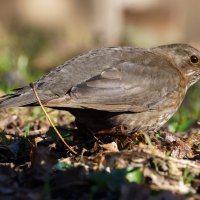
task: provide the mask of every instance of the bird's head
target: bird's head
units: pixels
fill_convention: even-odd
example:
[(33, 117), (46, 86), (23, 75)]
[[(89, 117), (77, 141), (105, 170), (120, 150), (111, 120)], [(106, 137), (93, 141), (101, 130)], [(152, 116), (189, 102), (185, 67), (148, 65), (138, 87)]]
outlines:
[(200, 81), (200, 51), (199, 51), (191, 46), (186, 44), (172, 44), (168, 45), (160, 46), (156, 48), (155, 49), (159, 51), (169, 58), (170, 61), (182, 72), (184, 76), (188, 81), (188, 85), (190, 86), (197, 82), (199, 79)]

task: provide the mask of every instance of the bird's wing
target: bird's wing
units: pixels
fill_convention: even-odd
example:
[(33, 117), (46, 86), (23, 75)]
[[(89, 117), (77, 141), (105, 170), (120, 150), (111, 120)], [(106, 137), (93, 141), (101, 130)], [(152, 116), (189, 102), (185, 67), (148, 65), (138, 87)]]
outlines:
[(143, 63), (138, 64), (134, 62), (128, 61), (122, 61), (114, 66), (112, 66), (104, 70), (99, 74), (72, 87), (70, 92), (65, 96), (55, 101), (50, 101), (45, 105), (52, 107), (61, 107), (84, 108), (115, 112), (140, 112), (151, 109), (155, 109), (158, 104), (169, 95), (176, 91), (180, 84), (181, 79), (180, 72), (171, 64), (167, 61), (163, 61), (159, 62)]

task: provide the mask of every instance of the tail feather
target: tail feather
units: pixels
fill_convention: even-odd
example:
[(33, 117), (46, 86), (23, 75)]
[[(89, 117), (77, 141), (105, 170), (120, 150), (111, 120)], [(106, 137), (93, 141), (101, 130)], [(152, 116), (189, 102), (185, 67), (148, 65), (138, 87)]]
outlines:
[(34, 95), (30, 86), (24, 86), (26, 87), (17, 88), (13, 90), (12, 89), (13, 93), (5, 95), (0, 97), (0, 110), (4, 110), (4, 109), (12, 107), (23, 106), (36, 102), (36, 99)]
[(0, 110), (3, 110), (7, 108), (20, 106), (24, 106), (35, 102), (36, 100), (32, 93), (28, 92), (30, 93), (19, 94), (15, 94), (15, 93), (5, 97), (4, 95), (4, 98), (0, 100)]
[[(31, 87), (30, 86), (26, 86), (24, 87), (13, 90), (14, 92), (14, 93), (2, 96), (1, 98), (0, 96), (0, 110), (4, 110), (4, 109), (12, 107), (16, 107), (38, 105), (37, 100), (35, 96)], [(52, 99), (58, 97), (58, 95), (54, 94), (52, 94), (52, 92), (48, 90), (47, 91), (39, 90), (37, 91), (41, 101), (44, 101)]]

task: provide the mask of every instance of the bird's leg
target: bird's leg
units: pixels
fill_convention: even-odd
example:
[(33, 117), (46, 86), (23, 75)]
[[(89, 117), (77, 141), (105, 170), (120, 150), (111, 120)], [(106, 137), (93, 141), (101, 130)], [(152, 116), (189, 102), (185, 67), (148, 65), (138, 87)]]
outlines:
[(103, 130), (96, 132), (96, 135), (100, 135), (100, 136), (104, 135), (115, 136), (127, 136), (128, 134), (127, 128), (125, 126), (121, 125), (108, 129)]

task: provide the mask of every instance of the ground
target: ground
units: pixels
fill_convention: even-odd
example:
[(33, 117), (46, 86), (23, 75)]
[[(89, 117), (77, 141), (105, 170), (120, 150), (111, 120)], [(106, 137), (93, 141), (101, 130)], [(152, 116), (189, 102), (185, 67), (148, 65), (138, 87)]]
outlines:
[(0, 127), (1, 131), (0, 140), (0, 199), (29, 199), (33, 200), (42, 199), (118, 199), (126, 200), (131, 199), (200, 199), (200, 153), (199, 149), (200, 127), (197, 122), (184, 134), (172, 134), (164, 127), (160, 131), (147, 133), (143, 132), (134, 133), (133, 135), (120, 134), (108, 135), (95, 135), (76, 129), (73, 121), (74, 119), (68, 112), (58, 111), (48, 109), (48, 114), (62, 135), (70, 146), (76, 151), (78, 155), (71, 153), (59, 139), (39, 107), (35, 108), (27, 108), (11, 109), (1, 113), (0, 120)]

